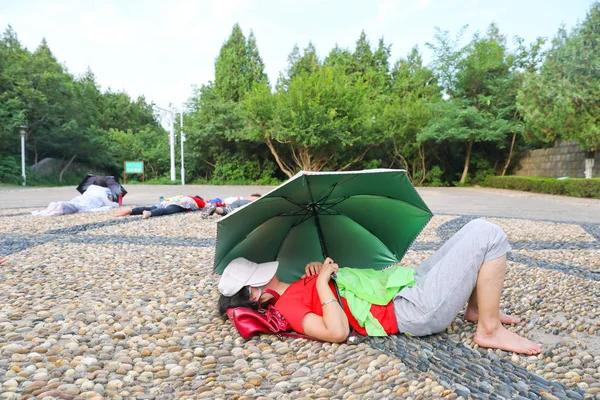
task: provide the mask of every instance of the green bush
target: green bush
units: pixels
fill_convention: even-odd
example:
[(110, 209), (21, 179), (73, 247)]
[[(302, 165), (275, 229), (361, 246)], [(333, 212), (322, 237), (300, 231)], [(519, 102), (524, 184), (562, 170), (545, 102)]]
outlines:
[(483, 182), (483, 186), (497, 188), (526, 191), (540, 193), (600, 199), (600, 178), (589, 179), (577, 178), (557, 179), (549, 178), (512, 176), (490, 176)]
[(245, 160), (243, 156), (235, 154), (233, 155), (225, 155), (218, 157), (215, 169), (210, 184), (217, 185), (253, 185), (251, 184), (267, 185), (278, 184), (279, 182), (272, 178), (275, 170), (274, 162), (268, 161), (262, 164), (257, 160)]
[(145, 179), (144, 182), (141, 182), (141, 175), (139, 175), (139, 180), (132, 180), (130, 181), (128, 176), (127, 185), (132, 184), (137, 184), (160, 185), (181, 185), (181, 183), (180, 179), (176, 179), (175, 181), (171, 181), (170, 177), (166, 176), (162, 176), (157, 178)]
[(15, 157), (8, 156), (6, 157), (0, 157), (0, 183), (13, 185), (17, 185), (22, 184), (21, 167), (19, 163)]
[(430, 186), (437, 187), (448, 186), (443, 180), (443, 170), (438, 166), (433, 166), (427, 173), (426, 179), (423, 186)]

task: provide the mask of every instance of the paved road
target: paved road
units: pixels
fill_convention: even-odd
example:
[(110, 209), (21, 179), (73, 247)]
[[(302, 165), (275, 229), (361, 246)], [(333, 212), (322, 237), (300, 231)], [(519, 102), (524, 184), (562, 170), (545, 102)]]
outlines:
[[(426, 187), (417, 189), (434, 213), (493, 216), (564, 221), (600, 223), (600, 200), (586, 199), (484, 188), (436, 188)], [(246, 196), (256, 192), (263, 194), (273, 188), (262, 186), (222, 186), (188, 185), (184, 188), (180, 186), (158, 185), (126, 185), (129, 194), (124, 199), (124, 205), (148, 205), (156, 203), (161, 195), (167, 197), (183, 193), (200, 195), (205, 198), (217, 197)], [(79, 194), (73, 187), (41, 188), (0, 187), (0, 208), (35, 207), (45, 207), (50, 201), (67, 200)]]

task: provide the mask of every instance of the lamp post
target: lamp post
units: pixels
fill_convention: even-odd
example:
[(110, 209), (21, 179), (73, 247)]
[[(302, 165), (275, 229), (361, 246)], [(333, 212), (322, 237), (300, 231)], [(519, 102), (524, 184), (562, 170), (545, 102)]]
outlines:
[(181, 138), (180, 136), (181, 150), (181, 182), (182, 186), (185, 185), (185, 177), (184, 158), (184, 143), (186, 139), (185, 135), (183, 131), (183, 113), (184, 112), (180, 111), (180, 132)]
[(21, 138), (21, 162), (22, 168), (23, 186), (26, 186), (26, 180), (25, 159), (25, 139), (27, 131), (27, 127), (25, 126), (19, 126), (18, 128)]
[[(175, 135), (174, 131), (175, 115), (175, 111), (173, 108), (167, 109), (162, 108), (155, 105), (154, 107), (159, 110), (170, 115), (169, 127), (170, 139), (170, 154), (171, 176), (171, 181), (176, 181), (175, 156)], [(181, 181), (182, 185), (185, 185), (184, 151), (184, 143), (186, 139), (185, 135), (183, 132), (183, 112), (179, 110), (180, 118), (180, 130), (181, 136), (180, 140), (181, 144)]]
[(170, 116), (169, 132), (170, 154), (170, 177), (171, 181), (176, 181), (175, 158), (175, 146), (174, 123), (174, 119), (175, 113), (173, 109), (165, 109), (154, 105), (155, 108), (169, 114)]

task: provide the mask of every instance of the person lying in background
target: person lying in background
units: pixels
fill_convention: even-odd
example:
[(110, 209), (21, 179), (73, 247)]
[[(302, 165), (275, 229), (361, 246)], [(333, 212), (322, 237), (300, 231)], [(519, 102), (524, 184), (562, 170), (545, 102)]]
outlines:
[(138, 207), (119, 210), (115, 213), (116, 216), (141, 215), (143, 219), (147, 219), (151, 217), (176, 214), (176, 213), (196, 211), (204, 208), (206, 204), (202, 197), (195, 195), (193, 196), (183, 195), (168, 198), (153, 206), (145, 207)]
[(111, 191), (108, 187), (106, 180), (102, 178), (98, 178), (93, 184), (88, 187), (84, 193), (68, 201), (51, 202), (45, 210), (31, 212), (33, 215), (42, 216), (53, 216), (69, 214), (80, 212), (94, 212), (107, 211), (118, 206), (118, 204), (114, 202)]
[(247, 199), (240, 198), (224, 206), (218, 206), (214, 204), (209, 203), (203, 211), (201, 216), (205, 219), (214, 214), (222, 216), (226, 215), (230, 213), (236, 209), (241, 207), (254, 201), (261, 197), (261, 194), (256, 193), (253, 194)]

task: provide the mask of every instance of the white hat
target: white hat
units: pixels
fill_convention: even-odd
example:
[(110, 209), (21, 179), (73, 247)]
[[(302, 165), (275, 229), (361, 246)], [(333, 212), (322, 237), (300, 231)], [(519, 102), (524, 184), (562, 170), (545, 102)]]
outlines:
[(225, 296), (232, 296), (241, 290), (245, 286), (261, 287), (265, 285), (272, 279), (276, 272), (279, 262), (277, 261), (258, 264), (241, 257), (232, 260), (224, 270), (218, 285), (219, 292)]

